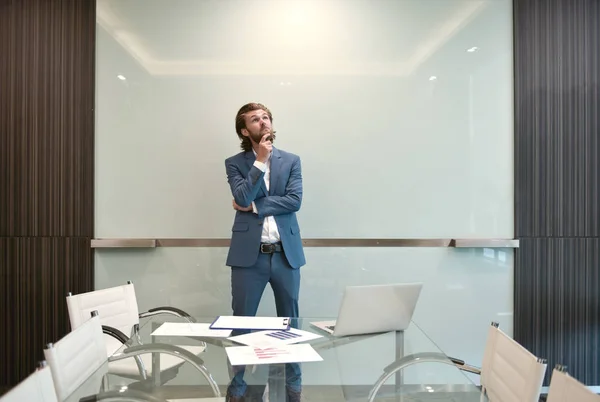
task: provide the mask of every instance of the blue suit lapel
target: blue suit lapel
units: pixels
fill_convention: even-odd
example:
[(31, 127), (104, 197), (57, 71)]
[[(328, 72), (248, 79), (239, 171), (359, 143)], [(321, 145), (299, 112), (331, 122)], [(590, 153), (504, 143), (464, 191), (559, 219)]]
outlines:
[(281, 165), (281, 155), (279, 151), (274, 147), (273, 147), (271, 159), (270, 164), (270, 173), (269, 192), (270, 196), (274, 194), (275, 186), (279, 177)]
[[(247, 168), (247, 173), (251, 169), (256, 159), (256, 155), (255, 157), (253, 150), (245, 153)], [(265, 183), (263, 178), (263, 180), (261, 180), (261, 190), (265, 196), (269, 195), (268, 194)]]

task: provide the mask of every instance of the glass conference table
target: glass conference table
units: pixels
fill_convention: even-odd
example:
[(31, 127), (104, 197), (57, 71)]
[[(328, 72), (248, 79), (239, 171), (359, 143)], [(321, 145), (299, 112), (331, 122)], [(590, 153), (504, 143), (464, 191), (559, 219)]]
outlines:
[[(412, 322), (405, 331), (336, 337), (313, 326), (311, 322), (328, 320), (328, 318), (302, 318), (292, 320), (295, 327), (321, 336), (303, 343), (310, 344), (323, 360), (299, 363), (295, 367), (301, 371), (301, 386), (294, 386), (293, 400), (330, 402), (341, 401), (486, 401), (480, 390), (466, 373), (457, 368), (417, 324)], [(139, 336), (134, 336), (109, 358), (109, 363), (100, 368), (96, 376), (102, 378), (100, 389), (93, 389), (98, 386), (97, 378), (81, 386), (67, 401), (79, 401), (81, 397), (104, 391), (117, 392), (138, 391), (148, 396), (148, 400), (193, 401), (224, 401), (228, 387), (238, 366), (231, 366), (226, 351), (227, 347), (244, 346), (224, 337), (156, 336), (151, 334), (164, 322), (185, 322), (181, 317), (167, 316), (154, 316), (150, 321), (140, 323)], [(286, 390), (286, 373), (293, 372), (286, 369), (286, 364), (279, 363), (245, 366), (244, 380), (254, 395), (244, 400), (266, 400), (273, 402), (290, 400)], [(148, 371), (141, 359), (128, 358), (141, 349), (151, 352), (145, 364), (150, 361), (154, 375), (144, 378), (127, 378), (111, 373), (110, 365), (126, 358)], [(160, 370), (160, 358), (166, 354), (181, 357), (185, 362), (170, 370)], [(182, 352), (188, 346), (205, 346), (204, 351), (198, 354)], [(197, 323), (212, 323), (216, 317), (194, 317)]]

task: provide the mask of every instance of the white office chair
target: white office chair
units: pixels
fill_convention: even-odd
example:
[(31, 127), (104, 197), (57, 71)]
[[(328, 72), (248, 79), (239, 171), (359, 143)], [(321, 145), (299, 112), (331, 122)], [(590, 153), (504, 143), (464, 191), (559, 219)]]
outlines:
[[(63, 401), (67, 399), (82, 401), (112, 401), (121, 400), (142, 401), (165, 402), (161, 399), (138, 390), (129, 389), (101, 392), (106, 369), (107, 358), (103, 332), (97, 312), (93, 312), (92, 317), (54, 344), (48, 344), (48, 348), (44, 350), (44, 355), (50, 369), (53, 387), (55, 394), (55, 400)], [(49, 387), (46, 380), (45, 386)]]
[(0, 398), (0, 402), (19, 402), (28, 401), (51, 402), (58, 402), (57, 395), (55, 390), (51, 371), (44, 361), (40, 368), (31, 374), (13, 388), (6, 394)]
[[(54, 344), (50, 343), (44, 351), (45, 358), (51, 368), (54, 385), (58, 399), (62, 401), (70, 395), (98, 370), (107, 360), (104, 341), (99, 317), (93, 317), (75, 330), (71, 332)], [(92, 386), (95, 390), (90, 390), (89, 394), (96, 394), (100, 388), (101, 382)]]
[(481, 382), (482, 388), (491, 402), (538, 402), (547, 366), (545, 360), (537, 357), (500, 330), (497, 323), (492, 323), (489, 330), (481, 372)]
[(403, 357), (384, 369), (384, 372), (375, 384), (369, 395), (369, 401), (373, 401), (381, 386), (395, 373), (411, 365), (426, 362), (435, 362), (454, 365), (463, 370), (480, 375), (482, 395), (486, 394), (490, 402), (538, 402), (547, 365), (544, 360), (536, 357), (515, 341), (500, 330), (497, 323), (492, 323), (489, 330), (481, 369), (468, 365), (463, 361), (455, 358), (451, 358), (439, 353), (419, 353)]
[(566, 367), (559, 365), (557, 365), (553, 371), (546, 402), (600, 402), (600, 395), (595, 394), (584, 385), (566, 373)]
[[(129, 281), (127, 285), (120, 286), (74, 295), (69, 294), (66, 298), (71, 326), (74, 330), (89, 318), (91, 311), (98, 311), (104, 331), (107, 335), (105, 356), (111, 356), (131, 337), (137, 336), (139, 328), (139, 319), (161, 314), (172, 314), (194, 323), (193, 318), (181, 310), (171, 307), (163, 307), (155, 308), (143, 313), (139, 313), (137, 301), (133, 284)], [(109, 373), (132, 379), (145, 379), (153, 376), (152, 354), (144, 354), (140, 356), (142, 364), (131, 359), (111, 361), (108, 369)], [(184, 361), (179, 356), (168, 354), (160, 354), (160, 382), (164, 383), (173, 378)], [(206, 343), (199, 343), (198, 346), (179, 346), (198, 357), (206, 348)], [(143, 374), (140, 370), (144, 370)]]

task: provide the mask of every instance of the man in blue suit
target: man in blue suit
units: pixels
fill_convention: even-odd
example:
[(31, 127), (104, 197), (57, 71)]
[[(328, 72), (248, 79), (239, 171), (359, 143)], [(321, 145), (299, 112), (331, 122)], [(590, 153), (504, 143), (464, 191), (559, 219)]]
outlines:
[[(231, 269), (232, 302), (233, 314), (237, 316), (255, 316), (266, 284), (270, 282), (274, 295), (277, 314), (283, 317), (299, 317), (298, 301), (299, 297), (300, 275), (299, 268), (306, 263), (296, 213), (300, 208), (302, 200), (302, 178), (300, 157), (273, 147), (275, 137), (272, 125), (273, 118), (269, 109), (258, 103), (250, 103), (241, 107), (236, 116), (236, 132), (241, 141), (242, 152), (225, 160), (227, 177), (233, 197), (232, 205), (236, 212), (232, 230), (231, 243), (226, 263)], [(288, 364), (285, 371), (288, 400), (300, 400), (301, 374), (299, 364)], [(241, 400), (246, 390), (246, 385), (243, 379), (244, 367), (238, 367), (228, 390), (228, 397), (230, 401)]]

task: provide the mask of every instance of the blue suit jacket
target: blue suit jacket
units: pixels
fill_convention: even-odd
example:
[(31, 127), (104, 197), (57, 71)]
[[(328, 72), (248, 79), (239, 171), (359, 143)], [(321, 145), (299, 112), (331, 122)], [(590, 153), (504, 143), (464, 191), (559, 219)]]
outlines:
[(264, 181), (264, 173), (253, 165), (256, 158), (253, 151), (242, 152), (225, 160), (225, 164), (228, 180), (234, 200), (240, 207), (249, 207), (254, 200), (258, 213), (237, 211), (233, 222), (231, 243), (226, 263), (227, 266), (246, 267), (254, 265), (258, 257), (264, 218), (268, 216), (274, 216), (284, 251), (290, 265), (294, 268), (299, 268), (306, 263), (296, 213), (300, 208), (302, 200), (302, 179), (300, 158), (296, 155), (282, 151), (273, 147), (270, 165), (270, 176), (269, 191), (267, 191)]

